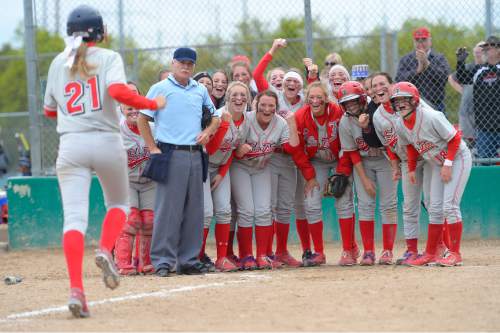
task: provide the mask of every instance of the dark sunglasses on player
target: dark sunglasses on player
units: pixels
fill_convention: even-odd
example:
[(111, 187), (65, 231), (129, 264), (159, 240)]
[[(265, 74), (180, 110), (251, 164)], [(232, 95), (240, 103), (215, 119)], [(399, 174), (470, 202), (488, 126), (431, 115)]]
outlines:
[(335, 62), (325, 62), (325, 66), (333, 66), (338, 64)]

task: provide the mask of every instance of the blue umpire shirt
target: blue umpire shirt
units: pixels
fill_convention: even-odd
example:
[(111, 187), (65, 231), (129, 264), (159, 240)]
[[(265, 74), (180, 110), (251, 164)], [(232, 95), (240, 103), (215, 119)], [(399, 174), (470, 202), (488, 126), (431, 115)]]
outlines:
[(141, 110), (140, 112), (154, 119), (155, 125), (154, 137), (156, 141), (173, 144), (182, 145), (197, 145), (196, 138), (201, 131), (202, 106), (207, 106), (213, 115), (220, 117), (220, 111), (216, 110), (205, 86), (197, 82), (190, 78), (189, 83), (185, 86), (178, 83), (171, 73), (168, 78), (153, 85), (148, 92), (146, 97), (152, 99), (160, 95), (165, 96), (167, 102), (164, 108), (156, 110)]

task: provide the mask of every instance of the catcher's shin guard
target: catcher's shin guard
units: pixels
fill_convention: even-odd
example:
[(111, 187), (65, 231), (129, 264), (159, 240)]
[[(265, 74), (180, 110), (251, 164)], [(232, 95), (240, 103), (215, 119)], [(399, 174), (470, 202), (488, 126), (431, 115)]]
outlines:
[(141, 217), (138, 209), (131, 207), (130, 213), (124, 226), (116, 242), (114, 252), (115, 262), (119, 271), (123, 275), (131, 275), (136, 274), (136, 269), (132, 262), (132, 256), (134, 240), (137, 230), (136, 226), (141, 224)]
[(153, 210), (142, 210), (141, 213), (142, 221), (140, 233), (139, 252), (139, 262), (138, 271), (145, 274), (151, 273), (155, 270), (151, 262), (150, 252), (151, 244), (151, 240), (153, 228), (154, 214)]

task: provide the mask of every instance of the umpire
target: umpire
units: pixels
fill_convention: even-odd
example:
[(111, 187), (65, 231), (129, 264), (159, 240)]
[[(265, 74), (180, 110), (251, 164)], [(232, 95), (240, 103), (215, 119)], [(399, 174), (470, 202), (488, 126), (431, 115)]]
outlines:
[[(214, 116), (216, 111), (205, 87), (191, 79), (195, 66), (197, 56), (195, 50), (188, 48), (177, 48), (174, 53), (172, 64), (172, 71), (168, 78), (153, 85), (147, 95), (149, 99), (159, 95), (165, 96), (168, 102), (164, 108), (156, 111), (142, 110), (138, 122), (139, 129), (151, 154), (152, 178), (157, 181), (157, 189), (155, 201), (155, 213), (151, 249), (151, 257), (157, 276), (165, 277), (176, 268), (178, 274), (199, 274), (207, 272), (207, 268), (197, 259), (202, 244), (203, 228), (203, 178), (205, 173), (203, 147), (218, 127), (219, 117), (213, 117), (208, 127), (202, 130), (201, 123), (203, 106), (207, 108)], [(155, 121), (154, 140), (148, 121)]]

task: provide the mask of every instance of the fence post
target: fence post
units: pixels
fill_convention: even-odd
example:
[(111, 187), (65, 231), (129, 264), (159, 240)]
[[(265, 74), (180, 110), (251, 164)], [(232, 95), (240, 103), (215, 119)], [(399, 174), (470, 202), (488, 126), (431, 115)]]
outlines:
[(308, 58), (314, 59), (313, 46), (313, 39), (312, 22), (311, 5), (311, 1), (309, 0), (304, 0), (304, 16), (305, 34), (306, 50), (306, 54)]
[(138, 56), (138, 49), (136, 48), (134, 48), (133, 53), (133, 62), (132, 75), (134, 82), (138, 83), (139, 79), (138, 70), (138, 65), (139, 61)]
[(383, 73), (387, 71), (387, 48), (386, 50), (387, 35), (385, 23), (381, 30), (380, 41), (380, 69)]
[(492, 5), (491, 0), (485, 0), (485, 24), (486, 38), (491, 35), (492, 35)]
[(119, 47), (120, 53), (124, 58), (124, 51), (125, 45), (124, 38), (123, 19), (123, 0), (118, 0), (118, 13), (119, 33)]
[(392, 34), (391, 42), (392, 48), (392, 69), (391, 74), (394, 79), (396, 75), (399, 62), (398, 34), (395, 30)]
[(40, 124), (39, 113), (37, 112), (38, 100), (37, 77), (38, 79), (37, 66), (36, 41), (36, 27), (34, 26), (33, 15), (33, 0), (24, 0), (24, 26), (25, 30), (24, 34), (27, 83), (28, 104), (30, 124), (30, 131), (29, 135), (30, 139), (30, 154), (32, 170), (32, 175), (37, 176), (41, 174), (41, 145)]

